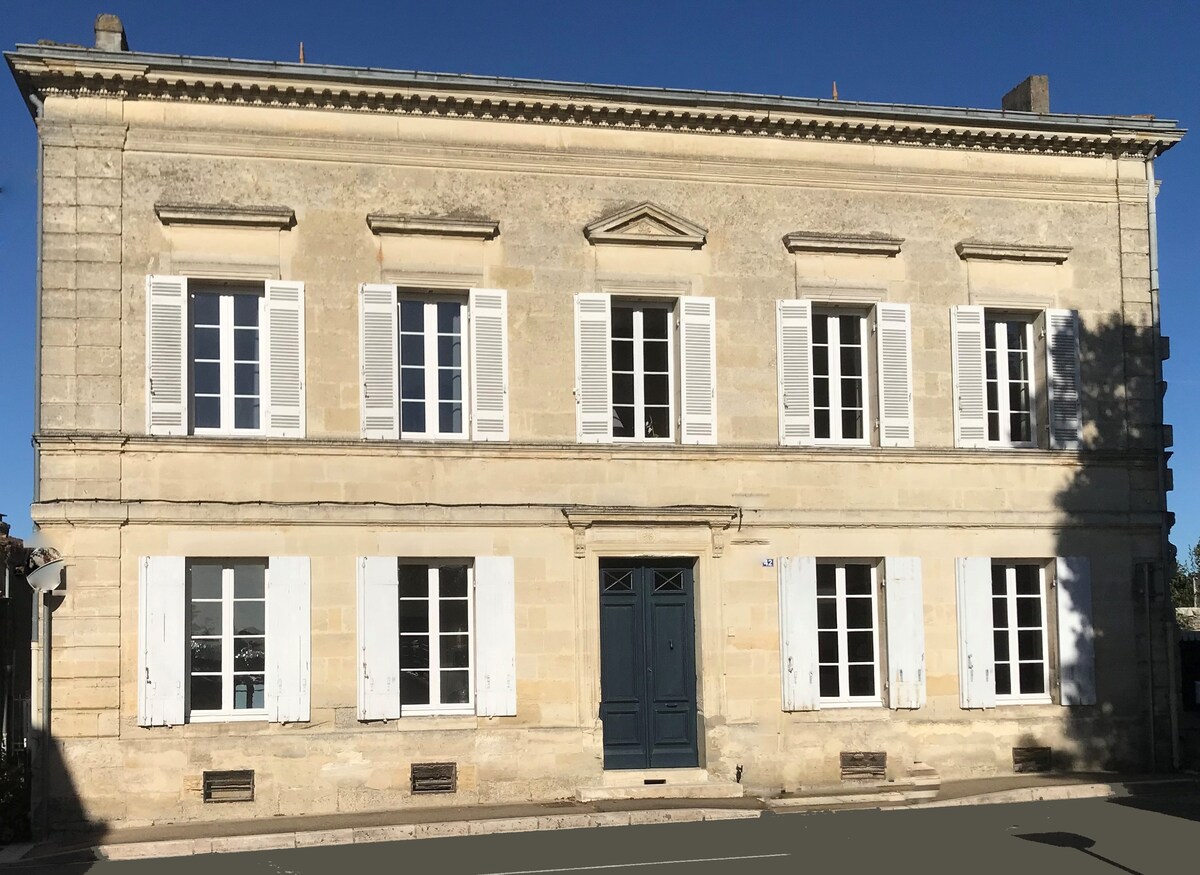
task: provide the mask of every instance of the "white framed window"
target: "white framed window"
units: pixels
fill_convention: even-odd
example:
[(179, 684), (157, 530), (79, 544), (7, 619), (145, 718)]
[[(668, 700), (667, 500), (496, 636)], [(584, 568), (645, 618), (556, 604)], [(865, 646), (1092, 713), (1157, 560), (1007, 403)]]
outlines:
[(674, 334), (674, 302), (635, 302), (616, 299), (611, 303), (611, 326), (612, 436), (615, 441), (669, 442), (675, 439), (676, 401)]
[(995, 675), (995, 695), (997, 703), (1051, 703), (1049, 667), (1046, 600), (1045, 593), (1046, 579), (1044, 563), (1001, 560), (991, 562), (991, 598)]
[(262, 385), (261, 326), (264, 320), (264, 300), (261, 286), (236, 286), (191, 282), (189, 286), (189, 370), (191, 431), (196, 434), (262, 434)]
[(818, 687), (820, 707), (866, 705), (881, 705), (877, 585), (877, 563), (858, 560), (847, 561), (818, 559), (816, 565), (816, 614)]
[(867, 348), (868, 326), (866, 313), (841, 310), (814, 310), (812, 316), (813, 437), (816, 442), (852, 444), (870, 442), (868, 399), (869, 391), (867, 370), (868, 360)]
[(470, 563), (456, 560), (436, 561), (399, 559), (398, 563), (400, 704), (400, 714), (468, 714), (475, 713), (473, 611), (474, 569)]
[(267, 719), (267, 560), (238, 559), (229, 561), (193, 560), (187, 564), (187, 682), (185, 708), (191, 720), (223, 720), (236, 717)]
[(985, 311), (984, 335), (986, 401), (987, 409), (987, 439), (990, 444), (1019, 447), (1030, 447), (1038, 445), (1035, 418), (1034, 353), (1033, 320), (1029, 317)]
[(466, 439), (469, 430), (467, 345), (465, 334), (467, 327), (467, 298), (402, 294), (397, 301), (400, 405), (400, 434), (402, 438)]

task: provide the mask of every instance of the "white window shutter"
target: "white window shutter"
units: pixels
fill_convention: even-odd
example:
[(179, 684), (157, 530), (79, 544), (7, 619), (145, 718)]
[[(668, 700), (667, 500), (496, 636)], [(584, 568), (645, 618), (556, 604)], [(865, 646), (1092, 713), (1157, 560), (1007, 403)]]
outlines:
[(305, 337), (304, 284), (300, 282), (280, 281), (267, 281), (265, 285), (266, 308), (265, 347), (263, 359), (266, 365), (264, 378), (266, 409), (265, 425), (268, 436), (300, 438), (305, 436), (306, 421), (305, 408)]
[(1072, 310), (1051, 309), (1046, 312), (1046, 344), (1050, 447), (1058, 449), (1076, 449), (1080, 446), (1082, 421), (1081, 410), (1081, 388), (1079, 362), (1079, 321), (1077, 312)]
[(879, 440), (882, 447), (914, 447), (914, 430), (912, 388), (911, 315), (909, 304), (878, 303), (875, 308), (877, 343), (880, 422)]
[(186, 435), (189, 428), (187, 362), (188, 315), (187, 278), (180, 276), (148, 276), (146, 286), (147, 308), (147, 348), (146, 363), (147, 385), (147, 431), (154, 435)]
[(266, 634), (267, 678), (266, 705), (270, 722), (307, 722), (310, 718), (311, 638), (311, 574), (309, 557), (269, 557), (266, 592)]
[(957, 605), (959, 640), (960, 705), (963, 709), (995, 708), (995, 669), (992, 607), (991, 560), (986, 557), (967, 557), (956, 559)]
[(1087, 557), (1058, 557), (1056, 563), (1058, 636), (1060, 672), (1061, 700), (1063, 705), (1094, 705), (1097, 701), (1095, 675), (1094, 638), (1090, 563)]
[(400, 713), (399, 617), (398, 561), (396, 557), (360, 557), (358, 573), (359, 720), (378, 720), (398, 718)]
[(819, 709), (819, 693), (817, 631), (816, 563), (814, 557), (781, 557), (778, 570), (780, 593), (779, 601), (781, 645), (782, 707), (783, 711), (810, 711)]
[(469, 300), (472, 439), (478, 441), (507, 441), (509, 436), (507, 313), (507, 291), (500, 289), (471, 289)]
[(185, 717), (185, 685), (187, 644), (185, 625), (186, 603), (186, 562), (183, 556), (153, 556), (140, 558), (139, 603), (138, 724), (145, 727), (181, 725)]
[(889, 706), (893, 709), (918, 709), (924, 706), (926, 696), (924, 618), (921, 567), (920, 559), (916, 557), (886, 557), (885, 562), (885, 593), (887, 617), (887, 644), (889, 687)]
[(512, 716), (516, 714), (515, 568), (513, 556), (482, 556), (476, 557), (474, 569), (476, 645), (475, 649), (476, 713), (480, 716)]
[(715, 299), (710, 297), (689, 297), (680, 298), (681, 370), (681, 444), (712, 445), (717, 443), (716, 397), (716, 348)]
[(804, 300), (782, 300), (777, 302), (777, 332), (779, 431), (781, 445), (807, 445), (813, 443), (811, 334), (812, 328), (811, 302)]
[(612, 399), (610, 297), (605, 294), (582, 293), (575, 296), (576, 371), (575, 392), (577, 415), (577, 440), (582, 443), (610, 443), (613, 439), (613, 418)]
[(966, 448), (987, 446), (988, 431), (985, 380), (985, 328), (984, 307), (965, 306), (952, 306), (952, 347), (955, 441), (956, 447)]
[(362, 437), (378, 439), (397, 439), (399, 435), (399, 409), (396, 287), (392, 285), (362, 284), (360, 288), (362, 415)]

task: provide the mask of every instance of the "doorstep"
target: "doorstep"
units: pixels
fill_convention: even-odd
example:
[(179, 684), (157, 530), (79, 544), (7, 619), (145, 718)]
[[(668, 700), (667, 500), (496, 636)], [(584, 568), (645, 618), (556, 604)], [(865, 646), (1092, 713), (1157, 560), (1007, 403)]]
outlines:
[(603, 773), (600, 783), (578, 787), (575, 798), (582, 803), (611, 800), (696, 799), (727, 799), (740, 798), (745, 794), (742, 785), (735, 782), (713, 779), (707, 770), (698, 768), (677, 768), (671, 769), (623, 770), (608, 770)]
[(774, 811), (803, 810), (829, 810), (907, 806), (931, 801), (937, 797), (941, 788), (941, 779), (933, 768), (923, 763), (916, 762), (909, 765), (907, 777), (889, 781), (877, 782), (848, 780), (836, 785), (808, 787), (764, 801), (767, 808)]

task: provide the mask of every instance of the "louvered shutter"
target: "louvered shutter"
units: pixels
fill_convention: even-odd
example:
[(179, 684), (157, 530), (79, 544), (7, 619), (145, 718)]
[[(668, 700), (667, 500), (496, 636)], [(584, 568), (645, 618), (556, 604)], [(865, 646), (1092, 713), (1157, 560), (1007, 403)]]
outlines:
[(1052, 448), (1078, 449), (1081, 438), (1081, 390), (1079, 360), (1079, 323), (1077, 311), (1052, 309), (1046, 312), (1046, 341), (1050, 444)]
[(777, 336), (779, 427), (781, 445), (806, 445), (813, 443), (812, 391), (812, 362), (811, 339), (812, 322), (811, 303), (806, 300), (782, 300), (777, 302)]
[(995, 684), (994, 645), (992, 616), (991, 559), (984, 557), (969, 557), (956, 559), (957, 608), (959, 641), (960, 704), (963, 709), (989, 708), (995, 707)]
[(309, 558), (291, 556), (269, 558), (266, 592), (266, 656), (268, 673), (266, 699), (269, 720), (273, 722), (307, 722), (310, 718), (311, 634), (311, 575)]
[(266, 304), (266, 339), (264, 359), (266, 363), (266, 433), (272, 436), (300, 438), (305, 436), (305, 347), (304, 284), (300, 282), (268, 281), (265, 286)]
[(146, 285), (147, 307), (147, 426), (149, 435), (187, 435), (189, 427), (187, 387), (187, 325), (188, 319), (187, 278), (180, 276), (148, 276)]
[(511, 716), (516, 714), (515, 571), (514, 557), (503, 556), (476, 557), (474, 569), (476, 634), (475, 665), (477, 712), (479, 716)]
[(605, 294), (582, 293), (575, 296), (576, 371), (575, 392), (577, 415), (577, 440), (583, 443), (607, 443), (613, 440), (613, 423), (610, 326), (610, 297)]
[(781, 647), (782, 709), (786, 711), (810, 711), (819, 709), (819, 692), (817, 634), (816, 564), (815, 557), (782, 557), (779, 561), (779, 602)]
[(362, 434), (364, 438), (395, 439), (399, 438), (399, 413), (396, 288), (392, 285), (362, 284), (360, 288), (362, 407)]
[(396, 557), (360, 557), (358, 578), (359, 720), (391, 719), (400, 717), (399, 683), (400, 679), (399, 650), (399, 610), (398, 561)]
[(145, 727), (181, 725), (185, 717), (185, 684), (187, 643), (185, 639), (186, 587), (186, 559), (181, 556), (153, 556), (140, 558), (138, 628), (139, 632), (138, 691), (138, 724)]
[(914, 447), (914, 432), (912, 390), (911, 322), (910, 308), (907, 304), (878, 303), (875, 308), (878, 366), (880, 422), (880, 447)]
[(507, 441), (509, 437), (507, 319), (506, 291), (501, 289), (470, 289), (470, 334), (471, 404), (472, 438), (478, 441)]
[(926, 697), (924, 615), (920, 558), (914, 557), (886, 557), (885, 562), (885, 593), (887, 617), (887, 641), (889, 692), (888, 705), (893, 709), (917, 709), (924, 706)]
[(713, 445), (717, 443), (716, 398), (716, 350), (715, 299), (708, 297), (684, 297), (680, 299), (681, 366), (681, 444)]
[(985, 382), (985, 325), (984, 308), (976, 306), (954, 306), (952, 310), (952, 345), (955, 435), (956, 446), (964, 448), (986, 446), (988, 434)]
[(1058, 557), (1056, 563), (1057, 595), (1057, 614), (1061, 700), (1063, 705), (1094, 705), (1097, 700), (1095, 673), (1094, 638), (1090, 563), (1087, 557)]

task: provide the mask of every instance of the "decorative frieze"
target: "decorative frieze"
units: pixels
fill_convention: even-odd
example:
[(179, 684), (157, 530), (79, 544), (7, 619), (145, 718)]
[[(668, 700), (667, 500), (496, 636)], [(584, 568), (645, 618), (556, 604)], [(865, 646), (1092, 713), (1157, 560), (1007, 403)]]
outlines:
[(592, 222), (584, 227), (584, 235), (591, 244), (614, 244), (699, 249), (705, 245), (708, 230), (651, 202), (644, 202)]

